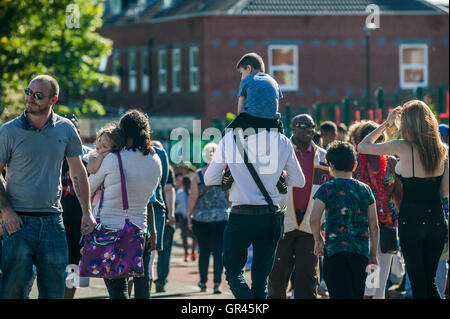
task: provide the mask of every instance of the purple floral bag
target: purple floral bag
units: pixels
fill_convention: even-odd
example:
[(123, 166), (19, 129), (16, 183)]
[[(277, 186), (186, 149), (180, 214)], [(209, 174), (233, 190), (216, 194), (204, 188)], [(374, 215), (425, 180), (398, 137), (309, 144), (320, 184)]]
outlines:
[(100, 222), (100, 212), (103, 200), (103, 191), (99, 203), (99, 207), (97, 215), (97, 225), (92, 233), (85, 235), (79, 270), (81, 277), (95, 277), (111, 279), (127, 277), (140, 277), (144, 275), (143, 252), (145, 241), (145, 231), (130, 221), (127, 214), (128, 202), (126, 187), (121, 158), (119, 152), (115, 152), (118, 157), (121, 181), (123, 209), (126, 216), (124, 228), (120, 230), (109, 229), (103, 226)]

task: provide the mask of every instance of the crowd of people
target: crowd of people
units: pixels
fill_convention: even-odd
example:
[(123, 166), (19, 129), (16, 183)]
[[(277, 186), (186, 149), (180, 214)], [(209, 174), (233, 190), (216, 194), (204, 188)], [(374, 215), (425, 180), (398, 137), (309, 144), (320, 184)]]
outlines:
[[(189, 171), (171, 165), (167, 154), (160, 142), (151, 139), (149, 118), (139, 110), (129, 110), (115, 123), (108, 124), (97, 133), (95, 150), (82, 145), (76, 116), (58, 116), (51, 107), (58, 101), (59, 86), (55, 79), (46, 75), (35, 76), (26, 90), (26, 108), (21, 116), (0, 127), (0, 169), (3, 174), (0, 189), (1, 231), (0, 298), (28, 298), (35, 279), (40, 298), (74, 298), (76, 289), (66, 285), (67, 265), (78, 265), (83, 256), (83, 238), (100, 229), (121, 230), (129, 225), (141, 231), (145, 239), (141, 252), (132, 251), (143, 271), (137, 276), (104, 276), (104, 282), (111, 299), (129, 299), (133, 292), (136, 299), (150, 299), (153, 282), (156, 292), (166, 292), (175, 230), (179, 228), (186, 262), (190, 259), (199, 263), (199, 291), (206, 291), (211, 255), (213, 260), (213, 293), (220, 294), (223, 274), (236, 299), (312, 299), (327, 297), (334, 299), (383, 299), (392, 283), (393, 265), (396, 261), (405, 266), (397, 287), (409, 298), (445, 298), (448, 293), (448, 202), (449, 192), (448, 125), (440, 125), (429, 107), (423, 101), (413, 100), (391, 110), (384, 123), (363, 120), (348, 127), (328, 121), (317, 124), (309, 114), (300, 114), (291, 119), (292, 136), (286, 137), (278, 108), (282, 93), (276, 81), (265, 73), (264, 62), (258, 54), (250, 53), (240, 59), (236, 67), (241, 76), (237, 117), (224, 131), (221, 141), (208, 143), (203, 150), (204, 165)], [(244, 274), (250, 245), (252, 247), (251, 286), (245, 281)], [(115, 254), (105, 254), (102, 267), (116, 258)], [(106, 267), (108, 273), (117, 269)]]

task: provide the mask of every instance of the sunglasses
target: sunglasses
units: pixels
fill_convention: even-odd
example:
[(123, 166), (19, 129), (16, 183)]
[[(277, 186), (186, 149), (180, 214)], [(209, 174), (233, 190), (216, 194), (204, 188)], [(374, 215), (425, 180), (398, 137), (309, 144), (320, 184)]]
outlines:
[(40, 100), (44, 99), (46, 97), (43, 93), (39, 92), (34, 92), (29, 88), (27, 88), (24, 90), (26, 95), (29, 96), (33, 96), (35, 99)]
[(297, 123), (293, 126), (296, 128), (305, 129), (314, 129), (315, 127), (315, 125), (313, 124), (301, 123)]

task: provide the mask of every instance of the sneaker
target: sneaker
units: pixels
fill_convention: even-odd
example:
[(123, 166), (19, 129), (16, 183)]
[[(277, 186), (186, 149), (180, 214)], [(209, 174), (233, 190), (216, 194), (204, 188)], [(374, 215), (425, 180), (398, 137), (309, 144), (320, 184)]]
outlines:
[(164, 285), (156, 284), (155, 282), (155, 287), (156, 293), (161, 293), (166, 292)]
[(188, 262), (189, 258), (189, 254), (187, 253), (186, 252), (184, 261), (187, 262)]
[(220, 294), (222, 293), (220, 289), (220, 285), (219, 283), (215, 283), (214, 286), (214, 288), (213, 293), (216, 294)]
[(195, 252), (194, 251), (191, 255), (191, 260), (194, 261), (197, 259), (197, 253)]
[(205, 283), (199, 282), (198, 285), (200, 289), (201, 292), (206, 292), (206, 288), (207, 288)]

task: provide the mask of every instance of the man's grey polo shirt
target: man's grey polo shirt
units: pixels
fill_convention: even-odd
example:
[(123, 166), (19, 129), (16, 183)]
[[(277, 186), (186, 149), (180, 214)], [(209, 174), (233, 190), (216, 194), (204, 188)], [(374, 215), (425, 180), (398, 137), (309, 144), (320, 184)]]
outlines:
[(34, 212), (59, 213), (63, 211), (60, 201), (62, 191), (61, 178), (61, 170), (64, 157), (73, 157), (82, 155), (82, 144), (74, 125), (69, 120), (57, 115), (52, 111), (50, 118), (42, 130), (38, 130), (30, 125), (24, 111), (21, 116), (3, 125), (0, 129), (0, 162), (6, 164), (6, 192), (12, 208), (18, 212)]

